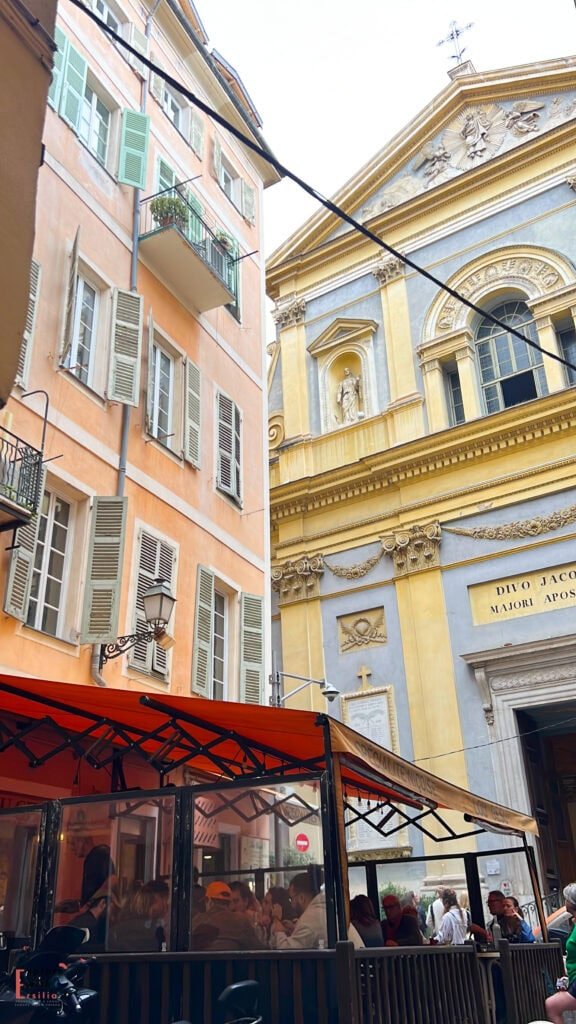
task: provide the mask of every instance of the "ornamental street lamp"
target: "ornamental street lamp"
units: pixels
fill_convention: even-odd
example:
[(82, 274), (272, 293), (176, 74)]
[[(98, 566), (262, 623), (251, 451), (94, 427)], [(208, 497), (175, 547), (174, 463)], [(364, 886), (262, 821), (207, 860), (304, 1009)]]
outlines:
[(120, 656), (140, 642), (148, 643), (155, 641), (168, 650), (174, 642), (166, 633), (166, 628), (170, 620), (176, 601), (166, 581), (162, 579), (157, 579), (154, 584), (143, 593), (142, 598), (145, 616), (148, 628), (137, 633), (120, 637), (113, 643), (102, 645), (100, 649), (100, 670), (110, 660)]
[[(323, 692), (324, 696), (331, 704), (341, 692), (324, 679), (316, 679), (278, 671), (273, 671), (269, 678), (271, 688), (270, 705), (277, 707), (283, 707), (287, 700), (302, 690), (313, 684), (319, 685)], [(288, 693), (284, 695), (282, 681), (285, 677), (303, 681), (302, 685), (297, 687)]]

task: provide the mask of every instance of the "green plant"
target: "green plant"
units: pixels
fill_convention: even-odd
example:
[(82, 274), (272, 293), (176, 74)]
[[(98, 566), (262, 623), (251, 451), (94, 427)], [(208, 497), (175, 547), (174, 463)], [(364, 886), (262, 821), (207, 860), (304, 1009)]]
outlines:
[(215, 233), (215, 238), (218, 243), (225, 251), (230, 252), (233, 250), (234, 245), (233, 241), (230, 236), (218, 229)]
[(188, 223), (188, 208), (186, 203), (180, 198), (176, 196), (158, 196), (150, 202), (150, 211), (155, 222), (160, 226), (169, 226), (174, 225), (182, 230), (186, 230)]

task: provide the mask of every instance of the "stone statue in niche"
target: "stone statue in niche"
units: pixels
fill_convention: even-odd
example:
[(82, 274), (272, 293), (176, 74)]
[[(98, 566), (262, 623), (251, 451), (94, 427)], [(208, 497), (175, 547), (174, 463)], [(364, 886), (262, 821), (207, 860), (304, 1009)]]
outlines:
[(360, 417), (359, 405), (361, 396), (361, 376), (355, 376), (349, 368), (345, 368), (343, 377), (337, 386), (336, 399), (338, 405), (340, 409), (341, 417), (340, 422), (344, 425), (354, 423), (358, 421)]

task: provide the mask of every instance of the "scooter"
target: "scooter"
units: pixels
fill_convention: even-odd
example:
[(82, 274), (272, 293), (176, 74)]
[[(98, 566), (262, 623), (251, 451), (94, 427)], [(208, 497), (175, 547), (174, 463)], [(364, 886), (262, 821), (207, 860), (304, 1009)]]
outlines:
[(11, 972), (0, 977), (0, 1024), (57, 1024), (74, 1019), (79, 1024), (87, 1024), (98, 995), (96, 991), (80, 987), (85, 973), (87, 961), (79, 961), (69, 964), (65, 961), (90, 937), (87, 929), (66, 925), (51, 929), (36, 949), (22, 954), (17, 965)]
[[(227, 987), (220, 995), (217, 1002), (217, 1016), (214, 1024), (262, 1024), (262, 1017), (258, 1012), (258, 996), (259, 986), (257, 981), (250, 980), (234, 983)], [(175, 1024), (190, 1024), (183, 1020)]]

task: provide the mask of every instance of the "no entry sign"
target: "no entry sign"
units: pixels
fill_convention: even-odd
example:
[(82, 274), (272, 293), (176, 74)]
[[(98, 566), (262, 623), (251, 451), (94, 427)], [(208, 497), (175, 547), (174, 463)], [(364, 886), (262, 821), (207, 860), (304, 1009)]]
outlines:
[(299, 852), (304, 852), (308, 851), (310, 844), (309, 838), (307, 834), (303, 833), (299, 833), (296, 837), (295, 842), (296, 847)]

